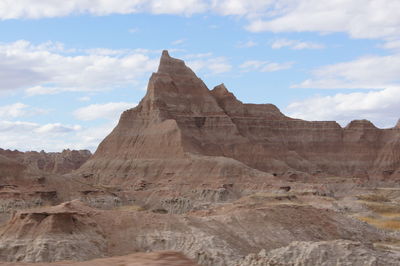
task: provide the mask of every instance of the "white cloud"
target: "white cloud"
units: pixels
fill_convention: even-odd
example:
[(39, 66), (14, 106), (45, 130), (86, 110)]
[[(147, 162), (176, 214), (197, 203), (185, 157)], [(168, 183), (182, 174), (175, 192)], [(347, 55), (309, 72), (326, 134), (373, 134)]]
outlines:
[(381, 56), (365, 56), (355, 60), (321, 67), (313, 71), (313, 78), (293, 86), (297, 88), (320, 88), (325, 89), (348, 88), (380, 89), (395, 85), (400, 83), (400, 54), (393, 54), (395, 55)]
[[(16, 121), (0, 120), (0, 143), (2, 143), (2, 148), (17, 149), (25, 151), (28, 150), (40, 150), (44, 149), (48, 151), (60, 151), (65, 148), (74, 148), (74, 143), (79, 143), (79, 139), (76, 135), (82, 131), (81, 125), (63, 125), (59, 123), (41, 125), (37, 123), (22, 121)], [(87, 146), (86, 143), (81, 142), (83, 146)]]
[(179, 39), (174, 41), (170, 44), (175, 45), (180, 45), (186, 42), (186, 39)]
[(10, 134), (7, 132), (29, 132), (37, 128), (38, 128), (39, 125), (35, 123), (30, 122), (18, 121), (9, 121), (5, 120), (5, 121), (0, 120), (0, 134)]
[(314, 96), (310, 98), (292, 103), (286, 109), (291, 116), (308, 120), (337, 120), (343, 126), (354, 119), (369, 119), (377, 125), (381, 127), (392, 127), (400, 117), (400, 75), (400, 53), (386, 56), (365, 56), (352, 61), (344, 62), (325, 66), (315, 69), (312, 73), (312, 78), (291, 87), (298, 88), (339, 89), (368, 89), (368, 92), (338, 93), (331, 96)]
[(86, 121), (91, 120), (102, 119), (117, 120), (122, 112), (128, 109), (135, 107), (136, 105), (135, 103), (121, 102), (111, 102), (104, 104), (94, 104), (84, 107), (77, 109), (74, 113), (74, 115), (77, 119)]
[(91, 97), (87, 96), (84, 96), (77, 98), (77, 100), (82, 102), (86, 102), (91, 100)]
[(34, 19), (48, 17), (57, 17), (66, 16), (72, 14), (89, 14), (103, 16), (113, 14), (127, 14), (148, 12), (155, 14), (178, 14), (189, 15), (205, 11), (207, 7), (206, 2), (201, 0), (171, 0), (167, 1), (163, 0), (95, 0), (85, 1), (79, 0), (57, 1), (46, 1), (40, 0), (36, 1), (26, 0), (2, 0), (0, 3), (0, 19), (7, 19), (25, 18)]
[(217, 57), (219, 58), (212, 59), (207, 63), (209, 63), (208, 67), (212, 73), (217, 74), (228, 72), (230, 71), (232, 67), (227, 61), (228, 60), (222, 57)]
[(246, 61), (240, 65), (240, 68), (245, 72), (253, 71), (266, 72), (272, 72), (281, 70), (285, 70), (291, 68), (294, 63), (292, 62), (288, 62), (280, 63), (264, 61), (254, 60), (248, 60), (250, 61)]
[(27, 114), (27, 107), (29, 106), (22, 103), (17, 103), (13, 104), (4, 106), (0, 106), (0, 117), (14, 118), (23, 116)]
[(310, 31), (327, 33), (332, 32), (345, 32), (354, 38), (386, 38), (397, 37), (400, 32), (400, 18), (397, 11), (400, 10), (400, 1), (396, 0), (354, 0), (350, 1), (336, 0), (325, 1), (315, 0), (305, 0), (289, 1), (281, 0), (275, 2), (281, 4), (280, 6), (270, 7), (277, 12), (276, 16), (269, 18), (260, 18), (252, 21), (247, 28), (251, 31), (256, 32), (264, 31), (281, 32), (299, 32)]
[(287, 112), (290, 116), (307, 120), (333, 120), (337, 121), (343, 126), (355, 119), (369, 119), (378, 126), (383, 127), (393, 127), (400, 116), (400, 91), (400, 86), (396, 87), (389, 87), (385, 89), (377, 91), (350, 93), (347, 94), (341, 93), (331, 96), (316, 96), (305, 100), (292, 103), (287, 107)]
[(12, 104), (8, 105), (0, 106), (0, 118), (7, 118), (5, 119), (24, 117), (38, 115), (46, 113), (47, 111), (43, 109), (37, 108), (33, 108), (28, 105), (19, 102)]
[(61, 1), (63, 2), (36, 0), (38, 1), (24, 0), (2, 0), (0, 3), (0, 19), (32, 19), (58, 17), (66, 16), (76, 14), (89, 14), (99, 16), (103, 16), (113, 14), (129, 14), (140, 13), (163, 14), (172, 14), (188, 16), (199, 13), (208, 13), (212, 12), (220, 15), (227, 16), (231, 15), (238, 16), (244, 16), (248, 18), (253, 18), (276, 13), (270, 9), (280, 9), (283, 4), (286, 0), (249, 0), (245, 1), (239, 0), (140, 0), (91, 0), (87, 1), (77, 0)]
[(400, 40), (392, 40), (388, 41), (383, 45), (381, 46), (386, 49), (400, 50)]
[(249, 48), (254, 47), (258, 45), (258, 43), (251, 40), (244, 42), (239, 42), (237, 45), (238, 48)]
[(137, 0), (134, 2), (142, 2), (144, 5), (143, 10), (144, 12), (148, 11), (154, 14), (177, 14), (190, 15), (203, 12), (207, 10), (207, 3), (203, 0), (184, 0), (186, 1), (178, 0), (171, 0), (167, 1), (163, 0)]
[(271, 48), (276, 49), (287, 47), (294, 50), (313, 49), (320, 49), (324, 48), (324, 45), (318, 43), (301, 41), (297, 40), (281, 39), (276, 39), (278, 40), (274, 40), (271, 44)]
[(65, 125), (60, 123), (42, 124), (24, 121), (16, 121), (0, 120), (0, 138), (1, 148), (10, 149), (17, 149), (22, 151), (33, 150), (60, 151), (64, 149), (88, 149), (94, 152), (98, 145), (111, 131), (116, 126), (116, 121), (108, 121), (104, 124), (88, 128), (85, 128), (79, 125)]
[(216, 74), (220, 74), (228, 72), (232, 69), (232, 65), (229, 63), (227, 58), (223, 57), (217, 57), (215, 58), (201, 59), (190, 61), (187, 62), (187, 65), (195, 72), (203, 71), (205, 70), (215, 75)]
[(308, 32), (312, 31), (324, 33), (335, 32), (345, 32), (354, 38), (383, 38), (389, 40), (399, 37), (400, 31), (400, 17), (397, 12), (400, 8), (400, 0), (332, 0), (328, 1), (312, 0), (181, 0), (93, 0), (87, 1), (77, 0), (61, 1), (1, 0), (0, 5), (0, 19), (30, 19), (65, 16), (73, 14), (90, 14), (100, 16), (115, 14), (127, 14), (140, 13), (190, 15), (198, 13), (212, 13), (224, 16), (234, 16), (245, 17), (249, 22), (247, 29), (254, 32), (266, 31), (279, 32)]
[(18, 41), (10, 44), (0, 44), (0, 89), (4, 90), (9, 89), (27, 89), (26, 93), (29, 95), (42, 94), (53, 94), (62, 91), (82, 91), (101, 90), (125, 86), (131, 86), (137, 82), (139, 78), (150, 73), (156, 69), (158, 62), (158, 58), (151, 59), (145, 54), (127, 50), (118, 51), (105, 49), (94, 49), (86, 51), (81, 55), (71, 54), (59, 44), (52, 45), (48, 43), (36, 46), (26, 41)]
[(56, 94), (65, 91), (90, 91), (93, 89), (86, 88), (82, 88), (78, 87), (74, 88), (70, 87), (60, 87), (46, 86), (42, 86), (38, 85), (40, 86), (27, 87), (29, 88), (25, 89), (25, 92), (27, 96), (43, 95)]
[(34, 130), (35, 132), (40, 133), (66, 133), (74, 131), (78, 131), (81, 130), (81, 126), (77, 125), (69, 126), (71, 125), (63, 125), (59, 123), (55, 123), (51, 124), (47, 124), (39, 127)]
[(100, 143), (113, 129), (116, 125), (118, 121), (118, 119), (117, 119), (113, 121), (109, 121), (105, 123), (95, 127), (86, 128), (78, 132), (77, 133), (74, 137), (75, 137), (75, 141), (71, 142), (70, 146), (71, 148), (80, 149), (88, 149), (94, 152), (97, 147)]
[(228, 15), (245, 16), (251, 18), (263, 15), (275, 6), (279, 5), (283, 1), (269, 0), (249, 0), (245, 1), (241, 0), (212, 0), (211, 6), (210, 8), (215, 12), (222, 15)]
[(34, 133), (47, 134), (61, 134), (70, 132), (74, 131), (78, 131), (83, 128), (79, 125), (63, 125), (60, 123), (53, 123), (41, 125), (37, 123), (22, 121), (16, 121), (0, 120), (0, 131), (2, 135), (6, 131), (18, 132), (23, 133), (30, 134)]

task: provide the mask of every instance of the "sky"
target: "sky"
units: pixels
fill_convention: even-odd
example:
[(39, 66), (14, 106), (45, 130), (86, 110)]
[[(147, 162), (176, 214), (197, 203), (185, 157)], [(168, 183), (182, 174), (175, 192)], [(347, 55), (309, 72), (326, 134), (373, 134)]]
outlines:
[(60, 151), (67, 148), (95, 150), (100, 141), (114, 128), (122, 111), (134, 107), (144, 95), (149, 77), (157, 68), (161, 51), (167, 48), (171, 56), (183, 59), (210, 88), (222, 83), (244, 103), (274, 103), (288, 116), (309, 120), (336, 120), (343, 126), (355, 119), (368, 119), (381, 128), (392, 128), (400, 117), (400, 0), (153, 0), (0, 0), (0, 148), (25, 151), (30, 150)]

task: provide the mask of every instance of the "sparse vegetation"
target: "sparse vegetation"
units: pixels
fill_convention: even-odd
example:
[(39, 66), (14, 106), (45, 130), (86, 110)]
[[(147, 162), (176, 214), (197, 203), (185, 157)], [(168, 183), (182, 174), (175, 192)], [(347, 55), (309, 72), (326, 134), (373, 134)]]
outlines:
[(386, 196), (379, 194), (366, 194), (364, 195), (359, 195), (356, 197), (360, 200), (371, 202), (390, 202), (390, 201)]
[(360, 220), (365, 222), (378, 228), (389, 230), (393, 230), (397, 231), (400, 230), (400, 220), (388, 219), (383, 218), (385, 217), (359, 217)]
[(391, 202), (386, 196), (379, 194), (368, 194), (356, 196), (369, 210), (373, 212), (373, 215), (369, 216), (358, 217), (359, 219), (381, 229), (393, 230), (397, 231), (400, 230), (400, 206), (397, 204)]
[(138, 205), (122, 205), (124, 206), (119, 206), (115, 208), (115, 210), (122, 211), (142, 211), (146, 210), (142, 207)]
[(377, 213), (381, 215), (391, 215), (395, 214), (400, 213), (400, 205), (392, 203), (372, 202), (365, 202), (364, 204), (372, 211)]

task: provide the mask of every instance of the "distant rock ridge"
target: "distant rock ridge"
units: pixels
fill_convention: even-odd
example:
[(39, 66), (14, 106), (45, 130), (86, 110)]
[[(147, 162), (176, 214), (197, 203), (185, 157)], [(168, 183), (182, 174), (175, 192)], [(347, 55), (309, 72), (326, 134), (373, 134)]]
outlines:
[[(344, 176), (355, 176), (365, 178), (382, 176), (383, 172), (389, 170), (396, 175), (400, 166), (400, 151), (392, 148), (391, 143), (400, 139), (400, 130), (378, 129), (368, 120), (356, 120), (351, 122), (344, 128), (334, 121), (316, 121), (312, 122), (286, 117), (274, 104), (245, 104), (240, 101), (222, 84), (210, 91), (201, 79), (181, 60), (170, 57), (167, 51), (163, 51), (158, 71), (151, 76), (146, 94), (138, 106), (123, 113), (117, 126), (112, 132), (99, 146), (95, 153), (82, 168), (80, 172), (94, 172), (97, 180), (108, 182), (115, 179), (128, 181), (125, 176), (140, 176), (145, 178), (151, 175), (155, 178), (162, 178), (168, 172), (174, 172), (174, 178), (183, 178), (190, 173), (192, 156), (222, 157), (231, 158), (257, 171), (273, 173), (281, 173), (292, 170), (313, 174), (322, 172), (329, 175)], [(183, 160), (174, 169), (170, 169), (165, 160), (179, 160)], [(148, 167), (159, 170), (146, 171)]]
[(0, 156), (6, 157), (34, 170), (41, 170), (46, 172), (62, 174), (68, 173), (72, 171), (77, 169), (87, 161), (91, 155), (91, 152), (88, 150), (71, 150), (67, 149), (60, 152), (51, 152), (47, 153), (43, 151), (39, 152), (34, 151), (22, 152), (15, 150), (13, 151), (9, 150), (5, 150), (0, 148)]

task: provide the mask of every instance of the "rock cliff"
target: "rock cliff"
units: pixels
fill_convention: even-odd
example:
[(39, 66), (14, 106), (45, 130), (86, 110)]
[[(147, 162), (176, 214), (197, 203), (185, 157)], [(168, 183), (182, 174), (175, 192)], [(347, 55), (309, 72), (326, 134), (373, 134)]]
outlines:
[[(243, 104), (222, 84), (210, 91), (199, 77), (181, 60), (170, 57), (167, 51), (163, 51), (157, 73), (152, 74), (148, 86), (147, 93), (138, 106), (123, 113), (117, 126), (112, 132), (99, 146), (95, 154), (83, 167), (81, 171), (93, 173), (98, 182), (108, 183), (115, 179), (119, 182), (129, 180), (133, 176), (143, 178), (162, 178), (166, 176), (190, 180), (190, 170), (200, 157), (221, 157), (230, 158), (245, 165), (251, 169), (280, 175), (288, 171), (298, 171), (311, 175), (322, 173), (329, 175), (365, 178), (399, 177), (400, 151), (397, 147), (400, 139), (400, 130), (398, 126), (390, 129), (379, 129), (366, 119), (353, 121), (343, 128), (334, 121), (317, 121), (311, 122), (287, 117), (273, 104)], [(224, 178), (224, 173), (218, 173), (219, 178)], [(202, 173), (202, 169), (196, 168), (197, 173)], [(205, 177), (209, 179), (216, 177)]]

